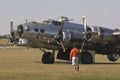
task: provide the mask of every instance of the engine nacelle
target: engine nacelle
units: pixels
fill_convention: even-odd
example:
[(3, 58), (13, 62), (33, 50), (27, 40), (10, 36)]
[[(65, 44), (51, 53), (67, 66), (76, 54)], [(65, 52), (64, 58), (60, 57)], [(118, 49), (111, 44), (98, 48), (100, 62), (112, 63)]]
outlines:
[(113, 35), (112, 37), (114, 31), (110, 29), (97, 26), (93, 26), (91, 27), (90, 27), (92, 31), (91, 35), (92, 35), (89, 40), (89, 41), (98, 43), (102, 43), (106, 44), (110, 41), (114, 41)]
[(90, 41), (94, 42), (100, 38), (101, 33), (99, 29), (99, 27), (93, 27), (89, 26), (87, 29), (88, 33), (89, 32), (86, 36), (87, 36), (87, 40)]

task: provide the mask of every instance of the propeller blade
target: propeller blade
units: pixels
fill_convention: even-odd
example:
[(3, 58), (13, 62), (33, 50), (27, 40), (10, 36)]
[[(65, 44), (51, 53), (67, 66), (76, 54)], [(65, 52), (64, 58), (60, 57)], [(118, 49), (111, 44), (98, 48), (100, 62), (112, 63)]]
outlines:
[(87, 27), (87, 23), (85, 17), (86, 16), (82, 16), (82, 18), (84, 29), (84, 38), (81, 46), (81, 50), (82, 52), (85, 44), (86, 39)]
[(11, 18), (10, 25), (10, 40), (13, 44), (15, 40), (15, 34), (13, 28), (13, 20)]
[(11, 18), (10, 25), (10, 36), (13, 32), (13, 20)]
[(87, 31), (87, 23), (85, 17), (86, 16), (82, 16), (83, 26), (84, 26), (85, 34)]

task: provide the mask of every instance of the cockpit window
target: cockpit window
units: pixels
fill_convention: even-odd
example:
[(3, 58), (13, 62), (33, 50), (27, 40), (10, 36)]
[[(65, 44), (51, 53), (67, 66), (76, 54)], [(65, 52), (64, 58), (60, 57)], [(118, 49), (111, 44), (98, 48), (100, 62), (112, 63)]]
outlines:
[(50, 24), (51, 22), (47, 20), (42, 23), (46, 24)]
[(61, 22), (55, 20), (49, 19), (47, 20), (46, 20), (42, 23), (47, 24), (53, 24), (54, 25), (61, 26)]
[(56, 21), (52, 21), (53, 26), (54, 25), (61, 26), (61, 22)]

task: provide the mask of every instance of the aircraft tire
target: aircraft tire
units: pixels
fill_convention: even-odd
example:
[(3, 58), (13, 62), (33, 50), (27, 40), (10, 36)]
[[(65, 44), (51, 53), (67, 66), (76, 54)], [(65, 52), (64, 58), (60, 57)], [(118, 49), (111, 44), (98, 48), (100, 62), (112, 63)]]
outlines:
[(92, 55), (88, 52), (83, 52), (81, 55), (81, 63), (84, 64), (92, 64), (93, 63), (93, 59)]
[(119, 54), (110, 54), (106, 56), (108, 57), (107, 58), (111, 61), (113, 61), (113, 62), (118, 60), (120, 56)]
[(55, 59), (53, 54), (49, 52), (45, 52), (42, 57), (42, 63), (45, 64), (53, 64), (54, 63), (54, 59)]

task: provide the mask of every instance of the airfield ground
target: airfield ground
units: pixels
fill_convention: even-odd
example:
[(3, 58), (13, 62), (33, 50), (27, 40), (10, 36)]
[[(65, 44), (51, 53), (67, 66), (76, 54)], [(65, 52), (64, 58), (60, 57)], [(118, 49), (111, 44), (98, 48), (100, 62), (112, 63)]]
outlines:
[(80, 64), (80, 71), (79, 73), (75, 73), (71, 64), (69, 61), (60, 60), (56, 59), (54, 64), (43, 64), (39, 61), (41, 61), (41, 57), (42, 53), (39, 49), (34, 49), (32, 48), (30, 52), (27, 48), (21, 48), (15, 47), (17, 48), (12, 47), (6, 48), (5, 49), (1, 47), (0, 50), (0, 80), (120, 80), (120, 61), (118, 61), (114, 63), (107, 60), (106, 56), (102, 55), (96, 55), (96, 62), (95, 64), (87, 65)]
[[(120, 80), (120, 60), (119, 60), (116, 62), (111, 62), (108, 60), (107, 60), (106, 56), (97, 54), (95, 59), (96, 61), (96, 63), (95, 64), (87, 65), (80, 64), (80, 71), (79, 73), (75, 73), (71, 64), (69, 61), (60, 60), (56, 59), (54, 64), (42, 64), (41, 61), (41, 57), (43, 53), (38, 49), (31, 48), (33, 49), (29, 50), (26, 48), (15, 47), (7, 46), (3, 46), (1, 47), (0, 48), (0, 80)], [(8, 41), (9, 40), (0, 40), (0, 44), (4, 45), (9, 44)]]

